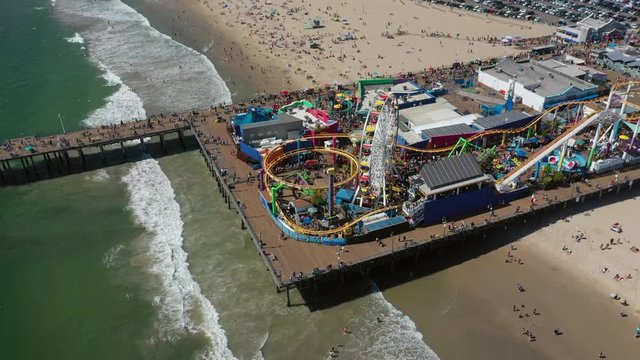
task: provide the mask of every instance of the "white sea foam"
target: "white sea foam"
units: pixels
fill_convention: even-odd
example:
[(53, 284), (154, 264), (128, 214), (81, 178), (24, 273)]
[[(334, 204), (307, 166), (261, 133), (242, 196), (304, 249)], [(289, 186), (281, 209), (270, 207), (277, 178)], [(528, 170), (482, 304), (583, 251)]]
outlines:
[(180, 206), (175, 199), (174, 191), (168, 178), (162, 171), (157, 161), (153, 159), (146, 159), (135, 163), (122, 179), (130, 195), (129, 207), (138, 223), (142, 225), (151, 237), (149, 245), (150, 272), (159, 278), (162, 290), (154, 302), (159, 314), (157, 319), (158, 337), (160, 341), (174, 341), (190, 333), (204, 334), (212, 341), (202, 357), (206, 359), (234, 359), (227, 345), (227, 339), (224, 331), (219, 324), (217, 311), (203, 294), (189, 271), (188, 256), (182, 247), (183, 243), (182, 233), (184, 224), (181, 218)]
[(119, 258), (119, 255), (123, 248), (124, 248), (124, 244), (119, 244), (109, 249), (105, 254), (103, 258), (103, 263), (107, 269), (114, 267), (116, 265)]
[[(195, 109), (223, 102), (229, 103), (232, 99), (229, 90), (216, 71), (212, 63), (202, 54), (177, 42), (153, 28), (146, 18), (119, 0), (90, 1), (86, 0), (58, 0), (56, 14), (65, 22), (71, 26), (77, 26), (88, 45), (89, 55), (98, 62), (103, 64), (114, 74), (121, 78), (130, 91), (125, 94), (130, 97), (132, 92), (137, 94), (144, 104), (146, 110), (154, 113)], [(113, 100), (126, 98), (124, 93), (116, 96)]]
[[(386, 300), (375, 284), (371, 281), (372, 294), (368, 296), (361, 306), (364, 315), (351, 320), (348, 325), (353, 328), (358, 330), (358, 336), (354, 337), (356, 343), (355, 352), (352, 357), (356, 359), (381, 360), (409, 359), (438, 360), (437, 354), (424, 342), (422, 334), (418, 331), (414, 322), (408, 317)], [(379, 324), (375, 318), (379, 318), (383, 321)], [(348, 353), (348, 349), (345, 349), (344, 353)]]
[(106, 86), (114, 87), (119, 86), (118, 90), (106, 99), (106, 104), (90, 113), (84, 122), (87, 126), (94, 127), (115, 123), (122, 121), (127, 122), (146, 118), (146, 113), (141, 98), (115, 74), (106, 67), (102, 63), (98, 63), (99, 68), (103, 71), (102, 77), (106, 82)]
[(80, 34), (76, 32), (73, 37), (67, 38), (65, 39), (70, 43), (84, 44), (84, 39)]
[(111, 177), (107, 172), (105, 169), (99, 169), (91, 176), (91, 180), (95, 182), (102, 183), (107, 182)]

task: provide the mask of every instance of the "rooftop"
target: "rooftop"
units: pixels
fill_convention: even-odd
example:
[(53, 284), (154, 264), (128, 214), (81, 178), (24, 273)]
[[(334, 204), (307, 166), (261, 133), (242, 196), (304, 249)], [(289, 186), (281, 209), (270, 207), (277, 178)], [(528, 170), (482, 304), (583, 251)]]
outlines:
[(450, 125), (422, 130), (422, 134), (426, 136), (426, 137), (430, 139), (435, 137), (442, 136), (458, 135), (471, 134), (477, 132), (470, 126), (466, 124), (453, 124), (455, 125)]
[(461, 155), (445, 158), (423, 165), (420, 170), (420, 174), (429, 190), (433, 190), (458, 183), (476, 179), (484, 178), (485, 176), (474, 157), (469, 152)]
[(618, 50), (613, 50), (605, 53), (605, 56), (610, 60), (616, 62), (630, 63), (636, 61), (640, 60), (640, 58), (633, 56), (630, 55)]
[(508, 59), (504, 59), (491, 68), (481, 69), (485, 72), (493, 76), (506, 82), (512, 79), (521, 84), (529, 90), (545, 97), (552, 97), (560, 95), (573, 87), (582, 91), (593, 90), (597, 89), (597, 86), (577, 78), (573, 76), (567, 75), (555, 69), (536, 62), (518, 62)]
[(584, 76), (586, 73), (578, 67), (571, 64), (567, 64), (553, 59), (541, 61), (540, 60), (539, 64), (549, 67), (564, 74), (569, 76), (580, 77)]
[(611, 22), (614, 19), (610, 19), (607, 21), (595, 19), (591, 17), (587, 17), (577, 23), (577, 24), (585, 26), (593, 29), (597, 29), (601, 28)]
[(503, 113), (499, 114), (476, 119), (473, 124), (482, 130), (487, 130), (501, 127), (505, 125), (524, 120), (533, 117), (526, 113), (519, 111), (510, 111), (512, 112)]
[(435, 103), (403, 109), (399, 110), (399, 120), (402, 122), (410, 122), (413, 127), (435, 123), (460, 116), (455, 110), (456, 107), (445, 101), (438, 99)]
[(282, 113), (283, 114), (278, 114), (276, 119), (271, 120), (245, 124), (241, 125), (242, 128), (245, 129), (257, 128), (276, 125), (286, 123), (295, 123), (297, 122), (302, 123), (303, 120), (288, 114)]
[(411, 81), (408, 81), (400, 83), (391, 86), (391, 92), (395, 94), (410, 93), (420, 92), (423, 89), (415, 83)]

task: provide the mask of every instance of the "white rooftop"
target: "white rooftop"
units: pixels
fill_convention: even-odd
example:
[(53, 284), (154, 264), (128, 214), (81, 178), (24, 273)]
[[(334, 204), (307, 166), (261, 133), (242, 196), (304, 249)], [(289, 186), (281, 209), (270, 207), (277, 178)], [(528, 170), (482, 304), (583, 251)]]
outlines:
[(551, 97), (559, 95), (573, 87), (581, 91), (591, 91), (597, 88), (597, 86), (569, 75), (563, 73), (550, 67), (537, 62), (518, 62), (508, 59), (504, 59), (496, 64), (494, 67), (482, 69), (485, 72), (495, 77), (504, 81), (508, 81), (512, 79), (538, 94), (545, 97)]
[(456, 112), (454, 106), (447, 102), (437, 102), (436, 103), (403, 109), (400, 110), (400, 121), (408, 120), (410, 128), (434, 123), (453, 118), (462, 116)]

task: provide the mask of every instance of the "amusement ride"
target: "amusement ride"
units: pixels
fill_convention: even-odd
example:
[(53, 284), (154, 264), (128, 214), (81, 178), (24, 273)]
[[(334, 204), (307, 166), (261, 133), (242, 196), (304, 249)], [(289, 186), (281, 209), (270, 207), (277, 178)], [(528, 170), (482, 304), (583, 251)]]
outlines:
[[(419, 165), (449, 157), (472, 154), (484, 172), (493, 179), (494, 191), (500, 194), (506, 194), (533, 186), (539, 186), (553, 174), (565, 176), (582, 177), (589, 173), (599, 173), (620, 168), (635, 153), (640, 164), (640, 154), (634, 141), (638, 134), (637, 115), (627, 116), (625, 112), (629, 96), (640, 93), (640, 80), (614, 84), (608, 95), (591, 100), (562, 103), (549, 108), (521, 127), (483, 131), (459, 140), (453, 145), (436, 148), (414, 147), (397, 143), (398, 125), (398, 101), (390, 94), (381, 99), (382, 105), (368, 111), (364, 120), (361, 134), (331, 133), (317, 133), (301, 139), (283, 141), (265, 154), (260, 175), (260, 190), (274, 220), (288, 234), (300, 240), (330, 244), (343, 244), (359, 237), (365, 237), (375, 219), (385, 218), (392, 224), (396, 218), (409, 219), (409, 226), (419, 226), (421, 221), (413, 212), (425, 204), (445, 195), (425, 195), (410, 181), (420, 173)], [(312, 146), (286, 146), (312, 139)]]

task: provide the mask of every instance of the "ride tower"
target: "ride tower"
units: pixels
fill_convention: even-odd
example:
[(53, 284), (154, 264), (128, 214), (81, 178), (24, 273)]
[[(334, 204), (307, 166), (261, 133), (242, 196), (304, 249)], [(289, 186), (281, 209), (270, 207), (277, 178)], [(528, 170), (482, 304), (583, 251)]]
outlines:
[(385, 100), (385, 103), (379, 115), (371, 145), (371, 152), (369, 158), (370, 178), (369, 195), (374, 198), (373, 203), (375, 206), (381, 199), (383, 207), (387, 205), (386, 182), (387, 176), (392, 169), (398, 128), (398, 118), (399, 112), (397, 104), (397, 99), (390, 97)]

